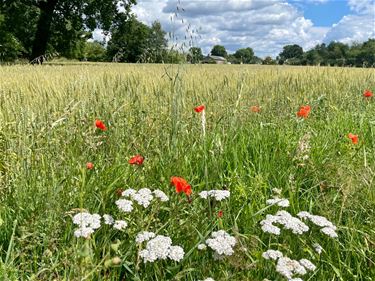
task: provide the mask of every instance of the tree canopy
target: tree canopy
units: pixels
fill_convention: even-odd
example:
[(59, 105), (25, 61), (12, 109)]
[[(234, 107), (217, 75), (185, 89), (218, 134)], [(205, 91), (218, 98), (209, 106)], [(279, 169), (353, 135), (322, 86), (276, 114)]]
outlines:
[(227, 57), (227, 52), (224, 46), (220, 45), (216, 45), (212, 48), (211, 52), (211, 55), (218, 56)]

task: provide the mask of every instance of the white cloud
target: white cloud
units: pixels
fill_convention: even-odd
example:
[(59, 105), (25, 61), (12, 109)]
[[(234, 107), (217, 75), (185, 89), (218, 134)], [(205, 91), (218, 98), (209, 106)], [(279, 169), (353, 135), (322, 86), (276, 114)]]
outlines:
[[(148, 24), (155, 20), (159, 20), (166, 31), (171, 33), (181, 41), (189, 42), (193, 37), (194, 45), (202, 47), (204, 52), (208, 53), (214, 44), (222, 44), (231, 52), (243, 47), (252, 47), (258, 56), (264, 56), (269, 55), (276, 56), (285, 44), (299, 44), (306, 50), (324, 41), (339, 40), (344, 42), (363, 41), (374, 36), (375, 24), (374, 18), (375, 8), (373, 0), (347, 0), (353, 14), (344, 17), (336, 24), (331, 27), (316, 27), (310, 20), (305, 18), (301, 9), (297, 8), (297, 4), (292, 4), (301, 0), (297, 0), (289, 3), (284, 0), (184, 0), (179, 1), (174, 0), (138, 0), (138, 4), (132, 8), (134, 12), (140, 20)], [(304, 0), (316, 4), (323, 5), (329, 0)]]

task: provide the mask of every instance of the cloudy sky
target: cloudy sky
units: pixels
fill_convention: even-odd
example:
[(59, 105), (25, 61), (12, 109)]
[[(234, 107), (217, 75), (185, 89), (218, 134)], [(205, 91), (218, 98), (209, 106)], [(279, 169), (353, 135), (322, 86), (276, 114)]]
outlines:
[(284, 45), (296, 43), (300, 45), (306, 50), (322, 42), (339, 41), (347, 43), (364, 41), (370, 38), (375, 38), (375, 0), (179, 0), (138, 0), (138, 3), (132, 10), (143, 23), (150, 24), (156, 20), (160, 21), (164, 29), (174, 35), (176, 41), (188, 43), (192, 40), (194, 45), (202, 48), (203, 52), (207, 54), (215, 44), (224, 45), (229, 52), (234, 52), (237, 48), (249, 47), (253, 48), (256, 54), (261, 57), (268, 55), (276, 56), (281, 50)]

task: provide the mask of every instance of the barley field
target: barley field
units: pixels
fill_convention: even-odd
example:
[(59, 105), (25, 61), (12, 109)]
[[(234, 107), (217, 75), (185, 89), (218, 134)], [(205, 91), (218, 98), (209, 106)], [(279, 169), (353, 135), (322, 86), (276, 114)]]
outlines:
[(229, 280), (233, 281), (294, 280), (375, 280), (375, 97), (363, 94), (375, 91), (375, 71), (371, 69), (223, 65), (174, 65), (78, 64), (74, 65), (16, 66), (0, 66), (0, 280)]

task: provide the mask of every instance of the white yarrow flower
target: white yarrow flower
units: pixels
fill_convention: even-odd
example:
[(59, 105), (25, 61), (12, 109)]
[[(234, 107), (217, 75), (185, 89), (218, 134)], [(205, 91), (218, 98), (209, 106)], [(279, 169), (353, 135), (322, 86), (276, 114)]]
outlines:
[(178, 262), (182, 260), (184, 256), (184, 251), (182, 247), (178, 246), (171, 246), (169, 249), (168, 257), (172, 260)]
[(282, 257), (278, 259), (276, 267), (276, 271), (288, 279), (292, 279), (294, 274), (303, 275), (307, 273), (305, 268), (297, 261), (291, 259), (287, 257)]
[(277, 250), (274, 250), (270, 249), (268, 250), (262, 254), (262, 257), (268, 260), (270, 259), (272, 260), (276, 260), (282, 257), (283, 257), (283, 256), (282, 252), (281, 252)]
[(302, 259), (298, 262), (307, 270), (309, 271), (313, 271), (317, 268), (316, 267), (310, 260), (306, 259)]
[(320, 244), (316, 243), (314, 243), (313, 246), (314, 250), (319, 254), (321, 254), (323, 250), (322, 246)]
[(265, 220), (263, 220), (259, 223), (262, 225), (262, 230), (269, 233), (279, 235), (280, 233), (280, 229), (273, 224), (278, 224), (283, 225), (284, 228), (287, 229), (291, 230), (294, 234), (303, 234), (303, 233), (308, 231), (309, 229), (310, 228), (299, 219), (295, 217), (294, 217), (289, 213), (286, 211), (282, 210), (277, 212), (276, 215), (267, 215)]
[(332, 238), (337, 238), (338, 236), (338, 235), (335, 230), (334, 228), (329, 227), (325, 227), (321, 229), (321, 232)]
[(226, 190), (211, 190), (207, 191), (203, 191), (199, 193), (199, 195), (202, 199), (206, 199), (209, 197), (213, 198), (217, 201), (221, 201), (225, 199), (230, 197), (230, 191)]
[(160, 201), (165, 202), (166, 202), (170, 199), (168, 197), (163, 191), (159, 190), (154, 190), (153, 192), (156, 198), (160, 199)]
[(100, 228), (101, 224), (100, 222), (101, 216), (97, 214), (92, 214), (85, 212), (80, 212), (82, 213), (77, 213), (73, 218), (73, 223), (81, 227), (82, 228), (89, 228), (96, 229)]
[(236, 239), (235, 238), (224, 231), (222, 230), (218, 230), (220, 231), (214, 232), (211, 234), (212, 238), (211, 239), (207, 239), (206, 242), (207, 246), (214, 250), (218, 255), (224, 255), (228, 256), (232, 255), (234, 252), (233, 246), (234, 247), (236, 243)]
[(131, 188), (129, 189), (128, 189), (122, 192), (122, 196), (125, 197), (130, 197), (136, 193), (137, 191)]
[(130, 212), (133, 210), (133, 202), (129, 200), (125, 199), (120, 199), (115, 202), (117, 206), (121, 211), (129, 213)]
[(112, 216), (107, 214), (105, 214), (103, 215), (104, 221), (104, 223), (107, 225), (112, 225), (114, 224), (114, 220)]
[(93, 233), (94, 233), (94, 229), (87, 227), (81, 227), (77, 229), (74, 232), (74, 236), (78, 238), (80, 237), (87, 238)]
[(140, 244), (144, 242), (145, 241), (151, 240), (150, 239), (155, 237), (155, 233), (146, 231), (144, 231), (139, 233), (138, 233), (135, 240), (136, 242), (136, 243)]
[(198, 250), (206, 250), (207, 248), (207, 246), (206, 245), (202, 243), (203, 244), (199, 244), (197, 247)]
[(125, 229), (127, 226), (128, 225), (126, 221), (122, 220), (116, 220), (114, 223), (113, 227), (116, 229), (121, 230)]
[(169, 258), (175, 261), (179, 261), (184, 257), (184, 252), (182, 248), (178, 246), (172, 246), (172, 240), (168, 237), (161, 235), (157, 235), (157, 236), (149, 240), (146, 245), (146, 249), (140, 251), (139, 255), (142, 257), (144, 262), (153, 262), (159, 259), (164, 260)]
[(280, 207), (285, 207), (283, 208), (289, 207), (290, 204), (288, 199), (275, 197), (276, 198), (268, 199), (266, 202), (267, 205), (276, 205)]

